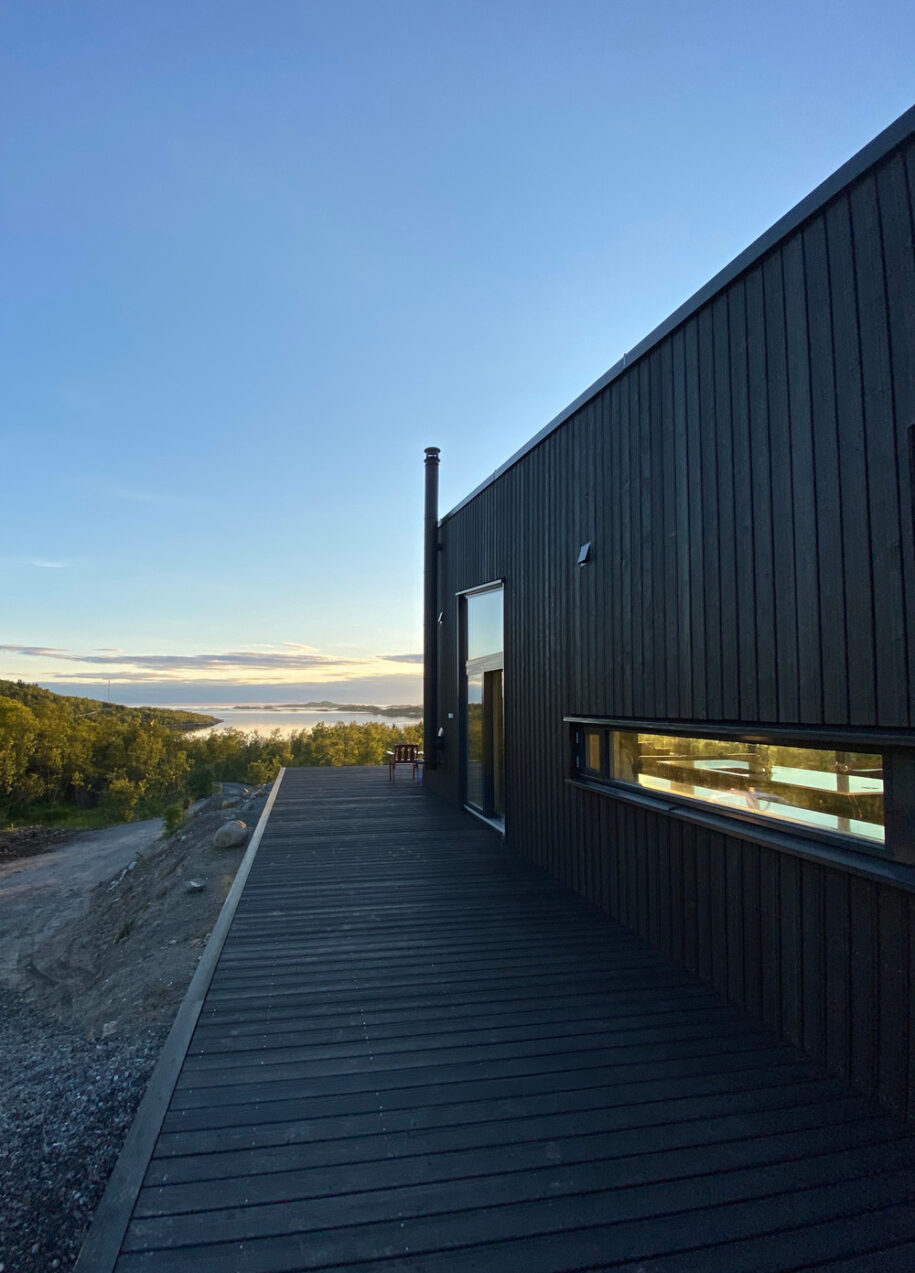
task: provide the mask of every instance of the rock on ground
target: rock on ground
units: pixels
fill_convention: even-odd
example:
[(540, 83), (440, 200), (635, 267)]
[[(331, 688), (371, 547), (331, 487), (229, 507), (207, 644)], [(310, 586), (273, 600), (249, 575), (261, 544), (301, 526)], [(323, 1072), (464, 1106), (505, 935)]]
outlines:
[(245, 822), (238, 820), (234, 820), (223, 823), (216, 832), (213, 838), (213, 847), (219, 849), (225, 849), (239, 846), (246, 843), (248, 836), (248, 829)]

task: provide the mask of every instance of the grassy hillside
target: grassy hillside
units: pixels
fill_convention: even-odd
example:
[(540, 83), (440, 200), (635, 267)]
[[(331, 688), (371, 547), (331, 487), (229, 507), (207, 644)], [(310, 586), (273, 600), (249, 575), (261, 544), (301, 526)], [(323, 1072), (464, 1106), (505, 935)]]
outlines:
[(91, 698), (63, 695), (20, 681), (14, 682), (0, 679), (0, 696), (14, 700), (39, 713), (52, 711), (74, 720), (89, 715), (110, 714), (122, 722), (148, 723), (155, 722), (168, 729), (182, 732), (197, 729), (218, 723), (219, 718), (182, 709), (170, 709), (147, 707), (130, 707)]

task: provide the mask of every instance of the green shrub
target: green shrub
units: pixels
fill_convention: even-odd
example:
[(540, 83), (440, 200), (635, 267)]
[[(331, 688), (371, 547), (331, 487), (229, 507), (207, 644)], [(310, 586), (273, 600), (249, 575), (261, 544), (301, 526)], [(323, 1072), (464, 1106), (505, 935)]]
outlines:
[(193, 799), (204, 799), (211, 795), (214, 789), (216, 781), (216, 767), (212, 764), (204, 762), (194, 765), (189, 773), (187, 783), (189, 796)]
[(186, 806), (175, 803), (168, 806), (164, 811), (165, 831), (167, 835), (172, 835), (182, 823), (184, 819)]
[(143, 793), (143, 786), (132, 781), (128, 777), (116, 776), (110, 782), (106, 791), (102, 794), (99, 805), (105, 816), (114, 821), (130, 822), (135, 819), (137, 806)]

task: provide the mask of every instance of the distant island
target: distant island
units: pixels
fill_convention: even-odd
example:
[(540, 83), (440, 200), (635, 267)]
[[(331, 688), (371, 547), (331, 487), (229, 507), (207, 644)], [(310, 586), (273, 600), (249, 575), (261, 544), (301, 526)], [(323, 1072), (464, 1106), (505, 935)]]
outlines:
[(387, 705), (340, 703), (326, 700), (301, 703), (267, 704), (236, 704), (232, 710), (261, 712), (272, 711), (304, 711), (366, 714), (387, 717), (404, 717), (420, 720), (423, 715), (423, 707), (419, 705)]

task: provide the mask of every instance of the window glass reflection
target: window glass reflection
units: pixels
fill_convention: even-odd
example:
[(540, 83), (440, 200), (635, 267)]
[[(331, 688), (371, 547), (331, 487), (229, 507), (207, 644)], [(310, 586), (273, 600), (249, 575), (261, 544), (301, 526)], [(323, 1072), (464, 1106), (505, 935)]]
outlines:
[(483, 672), (468, 673), (467, 680), (466, 725), (467, 731), (466, 776), (466, 802), (482, 812), (484, 800), (484, 789), (483, 694)]
[(502, 653), (503, 645), (503, 616), (502, 589), (501, 587), (488, 591), (467, 596), (467, 659), (472, 660)]
[(739, 810), (883, 843), (884, 839), (884, 804), (882, 755), (877, 754), (719, 740), (612, 731), (612, 777), (655, 791), (694, 798)]

